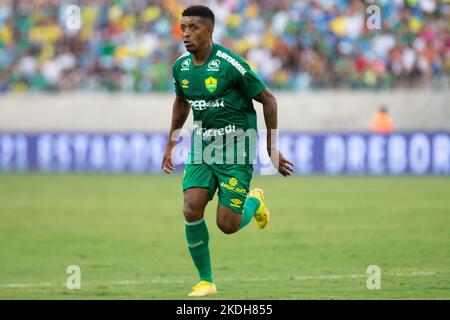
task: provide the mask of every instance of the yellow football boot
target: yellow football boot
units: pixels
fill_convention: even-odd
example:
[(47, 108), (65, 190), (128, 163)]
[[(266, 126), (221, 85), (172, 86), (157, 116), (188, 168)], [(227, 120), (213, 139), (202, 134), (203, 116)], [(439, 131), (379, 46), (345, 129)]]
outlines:
[(215, 294), (217, 293), (217, 290), (215, 284), (207, 281), (200, 281), (199, 283), (192, 288), (192, 292), (187, 296), (196, 297), (202, 297)]
[(255, 221), (257, 228), (262, 229), (266, 227), (270, 220), (270, 213), (265, 203), (265, 199), (264, 197), (263, 190), (259, 188), (254, 188), (248, 193), (247, 198), (251, 197), (255, 197), (256, 198), (260, 201), (260, 205), (256, 211), (254, 215)]

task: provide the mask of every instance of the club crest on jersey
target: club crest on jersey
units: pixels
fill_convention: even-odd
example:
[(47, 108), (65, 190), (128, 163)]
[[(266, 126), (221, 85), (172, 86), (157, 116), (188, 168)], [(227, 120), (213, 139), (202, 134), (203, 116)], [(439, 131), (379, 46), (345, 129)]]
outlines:
[(220, 61), (221, 60), (215, 59), (213, 60), (208, 63), (208, 67), (207, 71), (219, 71)]
[(181, 71), (188, 71), (191, 63), (191, 59), (185, 59), (181, 64)]
[(205, 79), (205, 85), (207, 90), (211, 93), (213, 93), (217, 88), (217, 79), (213, 77), (208, 77), (210, 78)]

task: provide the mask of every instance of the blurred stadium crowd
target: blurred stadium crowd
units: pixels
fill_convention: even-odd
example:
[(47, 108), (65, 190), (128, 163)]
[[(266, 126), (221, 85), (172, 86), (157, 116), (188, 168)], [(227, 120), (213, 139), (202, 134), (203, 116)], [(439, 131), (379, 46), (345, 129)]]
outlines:
[[(216, 16), (216, 24), (214, 40), (242, 55), (271, 88), (291, 90), (330, 88), (385, 88), (442, 86), (450, 72), (449, 1), (425, 0), (390, 0), (372, 1), (350, 0), (307, 0), (303, 1), (283, 0), (215, 0), (201, 2), (212, 8)], [(47, 0), (28, 1), (24, 0), (1, 0), (0, 5), (0, 92), (59, 91), (81, 90), (86, 91), (105, 91), (160, 92), (172, 90), (171, 64), (185, 50), (180, 37), (179, 24), (183, 7), (199, 2), (166, 0), (114, 0), (110, 1), (80, 0), (65, 1)], [(374, 2), (381, 7), (381, 30), (369, 30), (366, 25), (366, 7)], [(81, 30), (67, 29), (67, 7), (72, 3), (81, 7)]]

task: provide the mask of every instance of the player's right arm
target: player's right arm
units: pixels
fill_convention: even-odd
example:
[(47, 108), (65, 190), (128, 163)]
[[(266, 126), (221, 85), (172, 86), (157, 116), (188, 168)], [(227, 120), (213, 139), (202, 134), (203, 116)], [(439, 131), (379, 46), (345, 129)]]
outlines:
[(190, 107), (188, 102), (185, 97), (180, 95), (176, 95), (173, 105), (171, 127), (169, 133), (167, 145), (164, 154), (162, 164), (162, 170), (167, 173), (171, 173), (175, 170), (175, 166), (172, 162), (172, 151), (174, 147), (178, 137), (178, 130), (182, 128), (188, 116), (190, 111)]

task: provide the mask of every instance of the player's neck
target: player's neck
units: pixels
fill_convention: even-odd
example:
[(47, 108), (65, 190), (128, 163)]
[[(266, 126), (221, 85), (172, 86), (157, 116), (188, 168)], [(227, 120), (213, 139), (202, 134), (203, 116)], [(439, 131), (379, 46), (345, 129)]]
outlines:
[(202, 65), (209, 57), (211, 53), (213, 48), (213, 44), (212, 41), (210, 42), (208, 42), (208, 44), (197, 52), (192, 54), (193, 58), (193, 63), (196, 65)]

